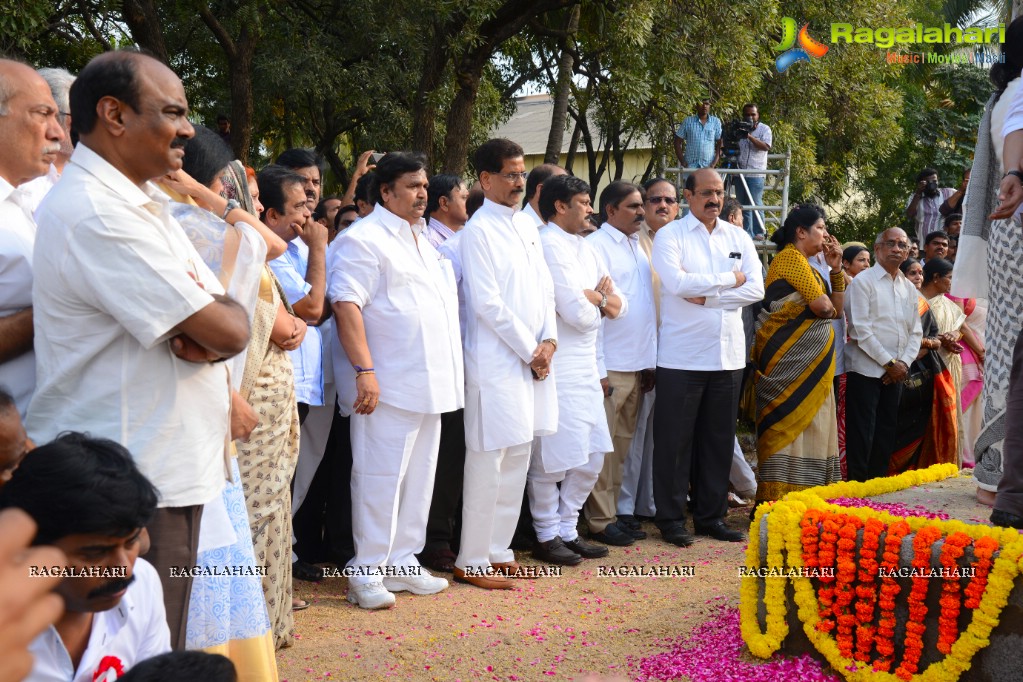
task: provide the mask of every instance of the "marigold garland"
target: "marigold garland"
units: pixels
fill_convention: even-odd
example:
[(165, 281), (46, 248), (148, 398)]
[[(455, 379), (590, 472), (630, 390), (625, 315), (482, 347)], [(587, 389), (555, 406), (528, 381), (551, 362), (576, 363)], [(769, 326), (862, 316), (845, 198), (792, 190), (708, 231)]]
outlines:
[(961, 533), (953, 533), (945, 539), (940, 556), (940, 564), (946, 572), (942, 586), (942, 595), (939, 601), (941, 609), (939, 616), (939, 637), (937, 645), (939, 652), (946, 654), (950, 653), (952, 646), (959, 637), (958, 618), (960, 610), (961, 599), (959, 594), (961, 585), (958, 560), (964, 555), (966, 547), (973, 543), (969, 537)]
[(874, 584), (879, 565), (877, 558), (880, 547), (880, 535), (884, 530), (884, 525), (879, 519), (868, 519), (864, 524), (862, 541), (860, 546), (858, 578), (855, 607), (856, 619), (856, 660), (866, 662), (870, 660), (870, 655), (874, 642), (875, 626), (874, 615), (878, 594)]
[(856, 623), (856, 617), (850, 608), (855, 596), (854, 584), (857, 572), (856, 557), (856, 541), (858, 530), (863, 524), (858, 518), (839, 515), (836, 520), (839, 527), (838, 536), (836, 593), (833, 610), (837, 622), (836, 641), (842, 655), (847, 658), (853, 656), (853, 633)]
[(885, 548), (881, 565), (885, 569), (878, 601), (879, 615), (875, 637), (875, 641), (879, 657), (874, 664), (874, 669), (887, 672), (890, 668), (894, 651), (894, 640), (896, 621), (895, 615), (896, 599), (901, 589), (893, 573), (899, 566), (899, 557), (903, 540), (912, 531), (906, 521), (898, 521), (888, 527), (885, 540)]
[[(919, 661), (923, 651), (923, 635), (926, 631), (925, 619), (928, 611), (926, 600), (929, 584), (929, 578), (915, 575), (911, 580), (912, 584), (909, 597), (909, 617), (906, 624), (906, 634), (902, 661), (895, 673), (901, 680), (910, 680), (917, 671)], [(911, 566), (918, 571), (930, 571), (933, 546), (941, 537), (942, 533), (938, 527), (928, 526), (917, 532), (913, 540), (914, 558)]]
[[(926, 538), (949, 538), (958, 533), (974, 542), (976, 577), (963, 589), (964, 605), (973, 610), (970, 624), (958, 636), (943, 659), (914, 675), (906, 665), (900, 678), (886, 671), (887, 642), (894, 634), (894, 605), (899, 586), (883, 577), (877, 602), (879, 617), (874, 638), (879, 657), (872, 665), (845, 655), (821, 621), (828, 616), (809, 577), (792, 578), (798, 615), (808, 638), (834, 669), (854, 681), (892, 682), (901, 679), (917, 682), (954, 682), (969, 667), (976, 653), (987, 645), (1018, 574), (1023, 553), (1023, 537), (1015, 530), (920, 518), (899, 518), (883, 511), (858, 508), (842, 508), (826, 502), (837, 497), (869, 497), (959, 475), (955, 465), (938, 465), (926, 469), (866, 482), (845, 482), (788, 494), (782, 501), (759, 508), (752, 528), (746, 562), (751, 569), (761, 566), (759, 528), (767, 512), (769, 566), (819, 567), (823, 592), (827, 566), (836, 566), (840, 527), (834, 527), (835, 544), (828, 547), (828, 518), (840, 512), (846, 515), (848, 524), (855, 518), (865, 527), (873, 519), (887, 525), (881, 565), (897, 567), (899, 546), (907, 533), (925, 534), (920, 541), (922, 555)], [(775, 582), (783, 584), (765, 591), (764, 606), (767, 616), (767, 633), (761, 631), (757, 618), (760, 579), (750, 577), (742, 579), (740, 612), (743, 637), (753, 654), (765, 659), (781, 647), (779, 623), (785, 627), (784, 579), (769, 578), (767, 585)], [(854, 607), (853, 617), (858, 627), (860, 618)], [(826, 610), (834, 615), (835, 602)], [(785, 547), (785, 555), (780, 555), (779, 544)], [(886, 632), (891, 618), (892, 634)], [(956, 550), (949, 549), (948, 561)], [(771, 541), (776, 533), (782, 540)]]

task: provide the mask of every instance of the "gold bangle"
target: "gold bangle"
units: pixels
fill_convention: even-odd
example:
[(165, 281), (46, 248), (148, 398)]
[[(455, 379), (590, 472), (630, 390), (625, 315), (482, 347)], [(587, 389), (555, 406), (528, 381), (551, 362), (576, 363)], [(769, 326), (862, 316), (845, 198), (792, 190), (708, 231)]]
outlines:
[(375, 374), (375, 370), (362, 370), (364, 371), (360, 371), (356, 372), (356, 376), (357, 378), (360, 376), (370, 374)]

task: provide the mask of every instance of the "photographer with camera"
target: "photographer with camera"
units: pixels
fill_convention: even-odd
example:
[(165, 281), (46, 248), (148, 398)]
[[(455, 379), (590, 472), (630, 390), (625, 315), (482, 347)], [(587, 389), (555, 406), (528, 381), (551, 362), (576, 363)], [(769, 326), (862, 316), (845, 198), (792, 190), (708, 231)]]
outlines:
[(922, 246), (928, 234), (942, 229), (943, 218), (940, 211), (941, 205), (956, 191), (952, 188), (946, 187), (938, 188), (939, 179), (937, 171), (932, 168), (925, 168), (918, 174), (916, 190), (907, 203), (905, 211), (906, 218), (915, 219), (916, 235), (917, 239)]
[[(740, 128), (739, 153), (737, 165), (739, 169), (767, 170), (767, 157), (772, 145), (772, 132), (769, 126), (761, 123), (757, 105), (750, 103), (743, 106), (743, 122), (747, 125)], [(736, 197), (744, 205), (762, 205), (765, 180), (765, 174), (747, 174), (742, 176), (746, 183), (738, 182), (736, 189)], [(759, 240), (765, 238), (765, 229), (762, 212), (755, 216), (753, 210), (743, 210), (743, 227), (752, 238)], [(745, 126), (752, 126), (750, 130), (745, 130)]]
[(720, 119), (709, 114), (711, 103), (710, 98), (704, 98), (695, 106), (696, 113), (685, 118), (676, 131), (674, 139), (674, 148), (678, 160), (685, 168), (695, 168), (716, 167), (721, 156), (722, 144), (722, 124)]

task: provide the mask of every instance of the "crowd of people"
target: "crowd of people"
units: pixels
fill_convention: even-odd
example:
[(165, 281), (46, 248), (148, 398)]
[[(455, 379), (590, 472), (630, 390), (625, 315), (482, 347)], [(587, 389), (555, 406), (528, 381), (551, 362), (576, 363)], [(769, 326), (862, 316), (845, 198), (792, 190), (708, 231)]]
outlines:
[[(7, 607), (25, 623), (0, 666), (0, 680), (151, 679), (172, 670), (206, 679), (277, 680), (275, 651), (294, 642), (294, 612), (310, 606), (292, 594), (292, 580), (320, 580), (328, 563), (348, 577), (348, 601), (366, 610), (393, 607), (398, 593), (436, 595), (455, 581), (490, 590), (512, 589), (532, 575), (512, 550), (524, 534), (539, 561), (572, 567), (647, 537), (650, 522), (664, 542), (687, 548), (700, 536), (738, 543), (745, 535), (726, 523), (730, 497), (766, 503), (795, 491), (844, 479), (862, 480), (941, 462), (970, 463), (984, 420), (979, 395), (988, 392), (983, 295), (951, 297), (955, 241), (970, 209), (970, 193), (937, 190), (936, 172), (925, 168), (907, 208), (924, 258), (911, 257), (916, 243), (899, 227), (880, 232), (872, 245), (837, 243), (818, 205), (797, 205), (771, 236), (778, 252), (765, 269), (754, 244), (750, 220), (711, 166), (684, 177), (682, 217), (678, 186), (664, 178), (608, 184), (593, 207), (589, 184), (551, 163), (526, 171), (523, 148), (509, 139), (489, 139), (474, 152), (475, 181), (430, 173), (415, 152), (363, 153), (345, 195), (321, 197), (322, 160), (310, 150), (289, 149), (258, 171), (235, 160), (221, 132), (192, 126), (182, 81), (161, 62), (136, 52), (115, 50), (95, 57), (77, 76), (0, 59), (0, 279), (5, 302), (0, 308), (0, 571), (45, 569)], [(737, 410), (748, 387), (758, 436), (755, 477), (736, 439)], [(1001, 183), (1007, 204), (1016, 194), (1022, 172)], [(688, 128), (706, 127), (707, 102)], [(750, 136), (770, 148), (770, 129)], [(715, 151), (679, 146), (680, 155)]]

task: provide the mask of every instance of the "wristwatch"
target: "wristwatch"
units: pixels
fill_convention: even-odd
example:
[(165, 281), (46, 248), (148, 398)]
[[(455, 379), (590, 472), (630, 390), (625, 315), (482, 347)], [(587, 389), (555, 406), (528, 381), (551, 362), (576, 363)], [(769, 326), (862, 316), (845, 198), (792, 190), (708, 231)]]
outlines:
[(602, 310), (607, 307), (606, 306), (608, 302), (608, 300), (606, 294), (605, 294), (601, 292), (598, 293), (601, 293), (601, 300), (597, 307)]
[(549, 343), (553, 345), (555, 352), (557, 349), (557, 341), (553, 338), (542, 339), (541, 343)]
[(232, 210), (242, 207), (239, 201), (233, 198), (227, 200), (226, 208), (221, 218), (226, 221), (227, 216), (229, 215)]
[(1023, 184), (1023, 173), (1019, 170), (1014, 169), (1008, 171), (1004, 174), (1003, 178), (1009, 176), (1013, 176), (1020, 180)]
[(884, 365), (884, 369), (889, 369), (895, 366), (897, 362), (897, 360), (893, 359)]

